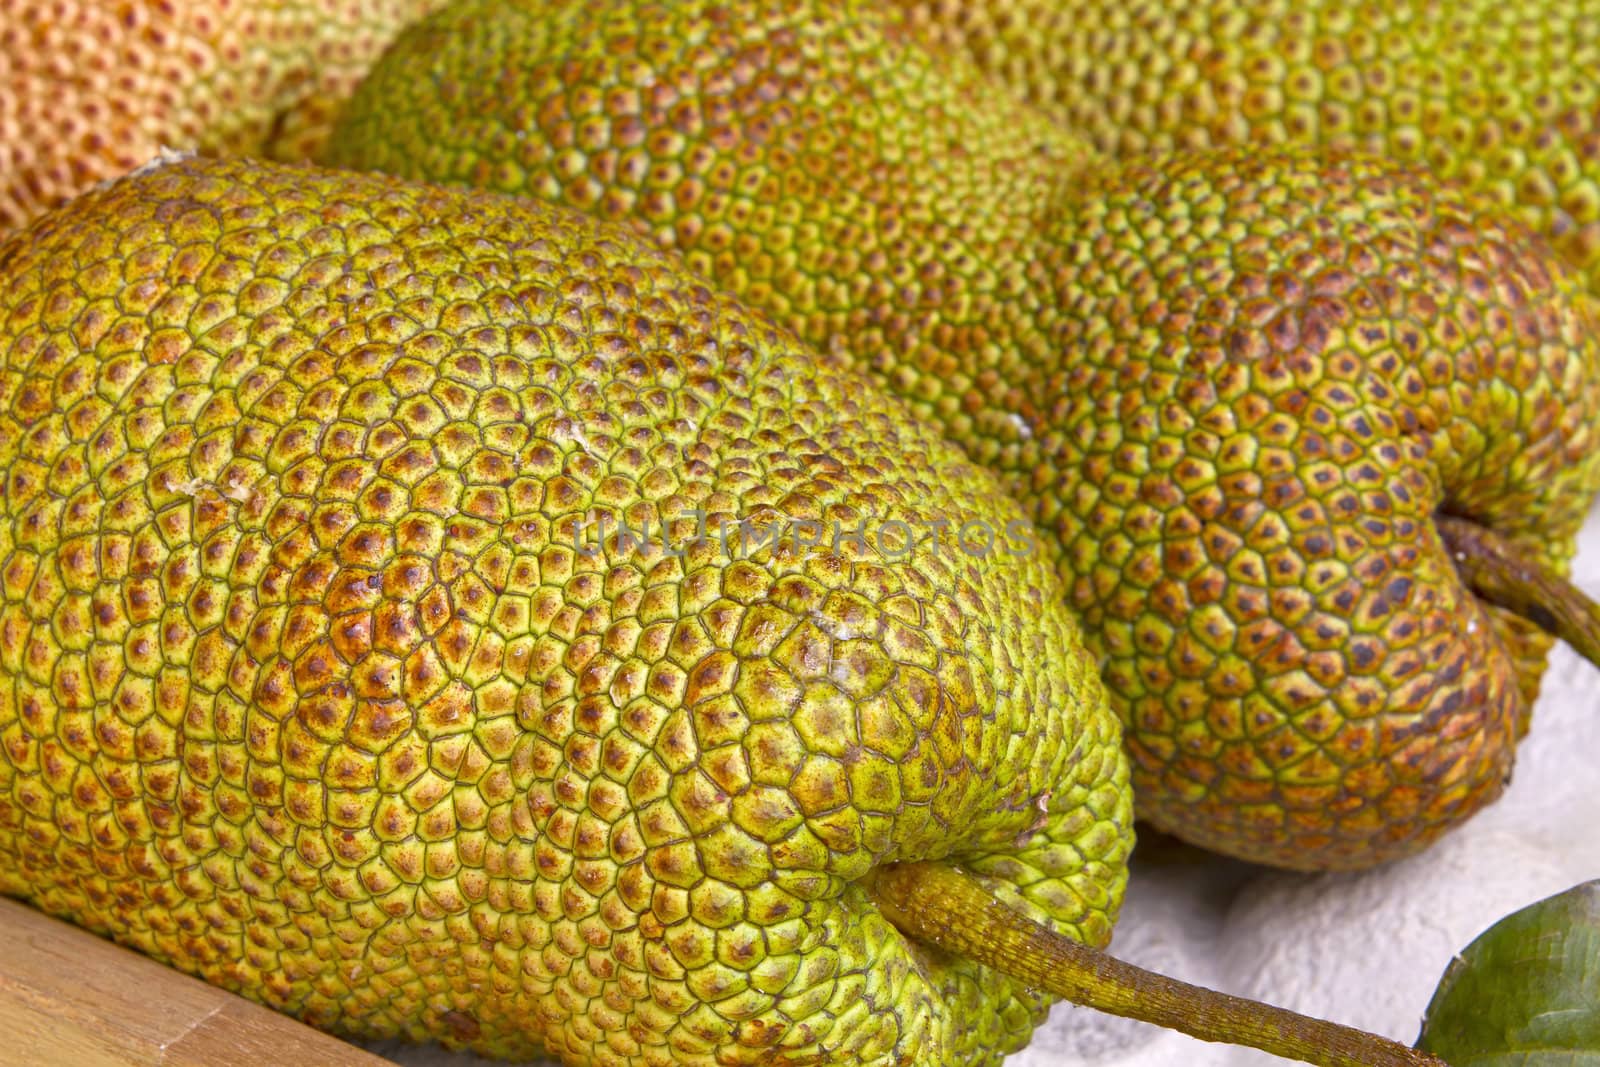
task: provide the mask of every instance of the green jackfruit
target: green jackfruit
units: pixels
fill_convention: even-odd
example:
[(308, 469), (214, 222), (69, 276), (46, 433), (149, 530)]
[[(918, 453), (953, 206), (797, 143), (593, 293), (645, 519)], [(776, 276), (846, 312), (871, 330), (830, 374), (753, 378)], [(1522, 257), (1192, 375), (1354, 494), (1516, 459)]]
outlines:
[[(622, 231), (550, 207), (350, 175), (251, 164), (166, 161), (52, 212), (0, 248), (0, 474), (0, 889), (284, 1011), (353, 1037), (433, 1038), (516, 1059), (548, 1052), (577, 1067), (689, 1064), (993, 1064), (1024, 1042), (1052, 995), (1333, 1067), (1444, 1067), (1385, 1039), (1153, 976), (1097, 952), (1121, 902), (1132, 811), (1117, 722), (1027, 524), (996, 483), (888, 398)], [(973, 529), (1004, 530), (1005, 551), (972, 549)]]
[[(1125, 879), (1132, 819), (1117, 724), (1028, 526), (994, 481), (892, 401), (613, 228), (544, 207), (369, 178), (245, 163), (191, 161), (156, 167), (78, 199), (0, 244), (0, 888), (223, 986), (345, 1035), (442, 1039), (495, 1055), (598, 1064), (994, 1063), (1026, 1040), (1049, 998), (978, 964), (919, 950), (880, 916), (859, 882), (889, 861), (958, 861), (1015, 908), (1093, 946), (1107, 943)], [(957, 542), (962, 527), (998, 530), (1007, 548), (974, 555)], [(722, 524), (815, 526), (746, 545)]]
[[(986, 410), (983, 395), (1050, 353), (1016, 332), (1014, 301), (1031, 291), (1038, 228), (1095, 153), (967, 65), (930, 56), (872, 4), (847, 0), (645, 3), (632, 0), (467, 0), (420, 22), (401, 35), (354, 94), (323, 154), (324, 163), (536, 196), (628, 223), (680, 253), (687, 266), (772, 312), (818, 348), (872, 365), (987, 463), (1016, 440), (1014, 416)], [(936, 370), (927, 381), (893, 366), (902, 360)]]
[(1112, 154), (1230, 145), (1299, 144), (1371, 150), (1485, 191), (1542, 232), (1600, 288), (1600, 81), (1600, 4), (1581, 0), (1184, 0), (894, 0), (920, 36), (973, 61)]
[(1600, 316), (1579, 280), (1543, 242), (1487, 200), (1376, 157), (1266, 148), (1171, 155), (1129, 164), (1097, 164), (1045, 132), (1032, 110), (865, 6), (837, 0), (677, 3), (464, 2), (404, 33), (353, 99), (330, 150), (335, 161), (449, 182), (486, 182), (630, 220), (714, 280), (769, 309), (815, 345), (873, 373), (1004, 480), (1040, 527), (1125, 725), (1140, 814), (1188, 840), (1259, 862), (1308, 869), (1362, 867), (1417, 851), (1500, 794), (1536, 693), (1550, 639), (1519, 616), (1474, 596), (1451, 554), (1468, 555), (1447, 516), (1487, 529), (1527, 565), (1559, 575), (1600, 481)]

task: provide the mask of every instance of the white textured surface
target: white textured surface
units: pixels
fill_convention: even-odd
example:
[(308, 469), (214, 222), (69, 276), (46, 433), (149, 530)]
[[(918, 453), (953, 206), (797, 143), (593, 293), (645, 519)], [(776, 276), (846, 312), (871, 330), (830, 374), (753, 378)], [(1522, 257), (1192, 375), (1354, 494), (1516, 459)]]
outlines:
[[(1421, 856), (1358, 875), (1304, 876), (1256, 870), (1171, 849), (1137, 865), (1113, 949), (1121, 957), (1184, 979), (1365, 1028), (1411, 1043), (1436, 982), (1454, 953), (1494, 921), (1513, 910), (1600, 874), (1600, 800), (1595, 763), (1600, 757), (1600, 674), (1561, 645), (1552, 655), (1530, 736), (1522, 743), (1513, 784), (1497, 803)], [(1007, 1061), (1007, 1067), (1282, 1067), (1283, 1061), (1245, 1050), (1199, 1043), (1179, 1035), (1069, 1006), (1059, 1006), (1028, 1048)], [(1597, 511), (1584, 529), (1573, 578), (1592, 595), (1600, 596), (1600, 516)], [(487, 1061), (434, 1049), (382, 1047), (382, 1052), (408, 1067), (474, 1067)]]

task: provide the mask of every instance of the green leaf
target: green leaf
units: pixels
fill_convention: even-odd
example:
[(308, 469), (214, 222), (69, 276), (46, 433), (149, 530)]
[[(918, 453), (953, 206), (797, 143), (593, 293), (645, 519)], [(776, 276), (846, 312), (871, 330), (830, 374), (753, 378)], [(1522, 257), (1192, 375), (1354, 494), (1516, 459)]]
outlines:
[(1590, 881), (1511, 914), (1483, 933), (1448, 967), (1429, 1006), (1418, 1046), (1446, 1060), (1453, 1067), (1600, 1067), (1600, 881)]

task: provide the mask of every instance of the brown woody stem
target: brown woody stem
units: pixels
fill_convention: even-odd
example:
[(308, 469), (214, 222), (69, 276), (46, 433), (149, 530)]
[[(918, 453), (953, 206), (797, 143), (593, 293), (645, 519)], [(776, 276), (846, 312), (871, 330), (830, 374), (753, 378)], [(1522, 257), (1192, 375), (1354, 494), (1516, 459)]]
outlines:
[(1566, 580), (1521, 555), (1517, 549), (1497, 533), (1473, 522), (1453, 516), (1440, 516), (1436, 523), (1443, 540), (1465, 582), (1476, 595), (1531, 622), (1560, 639), (1592, 663), (1600, 666), (1600, 605)]
[(1189, 984), (1133, 966), (1047, 929), (998, 900), (973, 876), (947, 863), (912, 863), (887, 866), (874, 873), (867, 889), (887, 918), (909, 936), (986, 965), (1071, 1002), (1184, 1032), (1202, 1040), (1242, 1045), (1325, 1067), (1447, 1067), (1443, 1060), (1379, 1036)]

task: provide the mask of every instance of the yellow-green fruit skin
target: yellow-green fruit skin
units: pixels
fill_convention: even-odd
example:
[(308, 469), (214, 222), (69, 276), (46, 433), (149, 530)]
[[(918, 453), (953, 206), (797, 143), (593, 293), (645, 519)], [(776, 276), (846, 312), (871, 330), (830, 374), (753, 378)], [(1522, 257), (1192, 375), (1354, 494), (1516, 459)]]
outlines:
[(1527, 622), (1482, 604), (1465, 589), (1431, 520), (1444, 511), (1505, 533), (1527, 556), (1564, 574), (1578, 529), (1600, 488), (1600, 313), (1581, 281), (1540, 240), (1494, 208), (1383, 160), (1246, 149), (1165, 157), (1095, 175), (1052, 223), (1054, 342), (1065, 355), (1028, 379), (1020, 411), (1036, 441), (1009, 474), (1065, 550), (1063, 573), (1127, 722), (1136, 781), (1156, 823), (1195, 841), (1288, 866), (1346, 867), (1411, 853), (1500, 793), (1536, 695), (1550, 639)]
[[(1001, 96), (934, 105), (972, 77), (958, 61), (935, 58), (874, 13), (842, 2), (654, 5), (526, 2), (459, 5), (403, 35), (354, 98), (335, 143), (338, 159), (451, 182), (486, 181), (634, 221), (714, 280), (771, 309), (813, 343), (871, 371), (1005, 481), (1042, 528), (1125, 725), (1140, 815), (1198, 844), (1260, 862), (1307, 869), (1364, 867), (1416, 852), (1499, 795), (1536, 693), (1549, 641), (1529, 626), (1473, 600), (1442, 550), (1431, 516), (1445, 508), (1505, 532), (1536, 560), (1562, 571), (1600, 479), (1600, 364), (1592, 299), (1547, 245), (1487, 200), (1376, 157), (1266, 148), (1171, 155), (1139, 163), (1078, 166), (1037, 152), (1028, 109)], [(982, 129), (1010, 130), (1014, 139), (973, 150)]]
[[(437, 1038), (494, 1055), (582, 1064), (994, 1064), (1025, 1041), (1047, 1002), (1001, 975), (911, 945), (876, 912), (857, 880), (885, 861), (946, 857), (981, 874), (1004, 899), (1075, 938), (1106, 943), (1124, 883), (1132, 814), (1118, 727), (1042, 552), (1018, 551), (1029, 529), (994, 480), (894, 402), (621, 230), (552, 207), (362, 176), (239, 162), (186, 161), (155, 168), (82, 197), (0, 244), (0, 889), (314, 1024), (357, 1037)], [(820, 549), (792, 539), (725, 547), (722, 519), (787, 519), (826, 525)], [(965, 522), (1011, 529), (1010, 549), (978, 557), (956, 543)], [(576, 524), (610, 516), (612, 534), (589, 539)], [(650, 541), (619, 539), (621, 519)]]
[(987, 70), (1110, 154), (1228, 145), (1298, 144), (1371, 150), (1486, 191), (1542, 232), (1600, 288), (1600, 81), (1600, 3), (1591, 0), (919, 0), (894, 0), (919, 35)]
[(1021, 350), (1007, 320), (1010, 303), (1024, 291), (1038, 225), (1056, 194), (1093, 155), (1087, 146), (960, 61), (932, 57), (872, 4), (853, 0), (740, 0), (736, 3), (513, 0), (457, 3), (402, 34), (355, 93), (323, 156), (328, 163), (536, 196), (630, 223), (681, 253), (689, 267), (768, 310), (827, 355), (849, 347), (851, 359), (885, 368), (902, 358), (938, 369), (926, 382), (908, 373), (894, 383), (912, 399), (937, 406), (939, 422), (988, 463), (1014, 432), (1011, 421), (979, 400), (1042, 353)]

